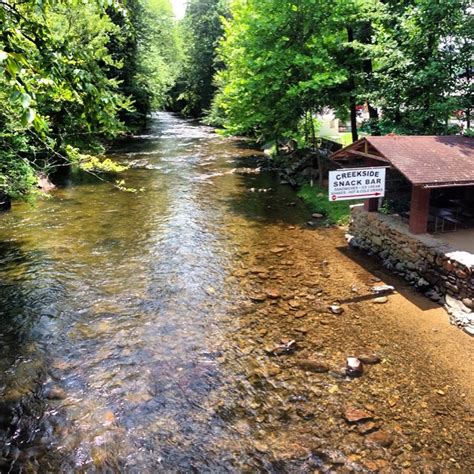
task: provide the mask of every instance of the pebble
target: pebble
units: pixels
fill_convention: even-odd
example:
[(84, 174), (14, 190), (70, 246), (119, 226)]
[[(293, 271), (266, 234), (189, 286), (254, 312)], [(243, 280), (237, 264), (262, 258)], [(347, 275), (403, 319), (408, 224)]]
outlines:
[(254, 294), (249, 296), (252, 301), (258, 302), (262, 302), (266, 300), (267, 296), (264, 294)]
[(336, 305), (332, 305), (328, 308), (332, 314), (340, 315), (341, 314), (345, 311), (344, 310), (341, 306)]
[(362, 375), (363, 371), (363, 365), (361, 361), (357, 358), (355, 357), (348, 357), (346, 363), (346, 374), (349, 376), (356, 377)]
[(365, 364), (377, 364), (381, 362), (381, 357), (375, 354), (361, 354), (357, 356), (358, 359)]
[(373, 414), (367, 411), (351, 406), (347, 407), (344, 413), (344, 417), (348, 423), (356, 423), (361, 422), (368, 421), (373, 419)]
[(281, 297), (281, 293), (276, 289), (272, 288), (266, 290), (266, 294), (269, 298), (273, 299), (277, 299)]
[(266, 348), (265, 350), (269, 355), (273, 355), (276, 356), (289, 354), (293, 353), (296, 349), (297, 347), (295, 339), (274, 348)]
[(285, 248), (279, 247), (275, 247), (271, 249), (270, 248), (270, 252), (275, 254), (279, 254), (284, 252), (285, 250)]
[(384, 304), (388, 302), (388, 298), (386, 296), (382, 296), (374, 299), (371, 301), (375, 304)]
[(393, 286), (389, 285), (377, 285), (375, 286), (374, 286), (370, 289), (375, 293), (381, 293), (392, 292), (396, 289)]
[(258, 452), (265, 453), (268, 451), (268, 446), (261, 442), (257, 441), (254, 442), (254, 447)]
[(329, 367), (327, 365), (315, 360), (299, 359), (300, 360), (295, 360), (295, 363), (297, 367), (303, 370), (316, 373), (325, 373), (329, 371)]
[(323, 214), (319, 213), (313, 213), (312, 216), (312, 218), (319, 219), (323, 218), (324, 216)]
[(380, 428), (379, 427), (376, 423), (375, 423), (370, 421), (362, 424), (357, 427), (359, 433), (363, 435), (366, 435)]
[(58, 387), (50, 387), (45, 390), (44, 394), (45, 398), (46, 398), (50, 400), (62, 400), (66, 398), (66, 393), (62, 388)]
[(115, 416), (113, 412), (109, 410), (104, 413), (104, 425), (110, 425), (114, 423), (115, 421)]
[(366, 436), (366, 443), (370, 445), (375, 444), (384, 447), (388, 447), (393, 443), (393, 439), (392, 435), (388, 432), (383, 430), (379, 430), (371, 433)]
[(268, 270), (266, 268), (262, 267), (253, 267), (249, 269), (250, 273), (254, 274), (258, 274), (262, 273), (264, 274), (268, 272)]

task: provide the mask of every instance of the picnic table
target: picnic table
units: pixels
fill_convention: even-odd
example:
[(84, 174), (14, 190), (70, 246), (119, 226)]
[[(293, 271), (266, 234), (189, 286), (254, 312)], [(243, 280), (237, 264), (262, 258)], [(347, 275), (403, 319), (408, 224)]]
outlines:
[(444, 232), (446, 223), (451, 223), (454, 227), (454, 231), (458, 230), (457, 229), (458, 225), (462, 225), (462, 221), (458, 217), (458, 213), (460, 208), (458, 206), (454, 207), (437, 207), (431, 206), (429, 209), (429, 214), (434, 217), (434, 233), (438, 232), (438, 227), (440, 224), (441, 232)]

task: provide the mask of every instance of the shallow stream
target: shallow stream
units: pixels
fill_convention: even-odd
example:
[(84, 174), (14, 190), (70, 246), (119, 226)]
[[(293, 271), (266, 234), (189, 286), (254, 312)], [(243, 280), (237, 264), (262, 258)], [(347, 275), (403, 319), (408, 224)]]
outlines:
[[(378, 364), (364, 380), (349, 381), (336, 367), (345, 360), (344, 346), (364, 345), (364, 350), (379, 351), (390, 361), (392, 348), (382, 341), (365, 342), (357, 323), (352, 329), (324, 309), (336, 295), (325, 286), (330, 274), (323, 254), (313, 261), (294, 248), (303, 232), (310, 233), (314, 248), (336, 237), (332, 231), (306, 229), (308, 213), (288, 186), (279, 186), (277, 175), (253, 172), (259, 154), (235, 139), (221, 138), (210, 129), (160, 112), (148, 130), (117, 145), (114, 156), (133, 165), (125, 174), (126, 185), (142, 190), (134, 195), (116, 190), (109, 184), (86, 179), (56, 189), (50, 199), (41, 199), (35, 204), (16, 204), (11, 212), (0, 216), (0, 468), (6, 472), (260, 472), (362, 471), (416, 466), (459, 468), (465, 463), (456, 453), (466, 453), (469, 435), (460, 427), (449, 434), (449, 444), (440, 432), (423, 431), (431, 415), (417, 414), (432, 388), (419, 388), (419, 376), (407, 368), (404, 390), (393, 364)], [(308, 373), (293, 366), (294, 355), (272, 357), (272, 348), (287, 344), (296, 339), (300, 357), (324, 357), (332, 370), (328, 373)], [(364, 433), (341, 416), (353, 390), (363, 393), (354, 397), (364, 409), (374, 413), (375, 424)], [(382, 424), (393, 432), (387, 440), (368, 442), (364, 435), (379, 429)], [(406, 397), (408, 408), (395, 423), (386, 412)]]

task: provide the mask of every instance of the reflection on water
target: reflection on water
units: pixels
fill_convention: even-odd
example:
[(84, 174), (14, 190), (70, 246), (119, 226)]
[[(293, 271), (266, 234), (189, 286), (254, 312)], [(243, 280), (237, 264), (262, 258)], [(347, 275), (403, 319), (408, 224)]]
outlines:
[[(288, 187), (278, 185), (277, 176), (241, 172), (256, 163), (255, 153), (236, 140), (220, 138), (209, 129), (167, 114), (157, 114), (149, 131), (118, 144), (114, 157), (132, 164), (126, 175), (127, 186), (144, 189), (135, 195), (121, 192), (104, 183), (85, 179), (55, 191), (52, 197), (32, 205), (16, 204), (13, 211), (0, 217), (0, 470), (8, 472), (372, 472), (470, 472), (468, 417), (460, 395), (446, 383), (449, 377), (384, 318), (380, 306), (354, 296), (370, 279), (365, 269), (349, 267), (337, 247), (344, 246), (339, 230), (302, 227), (307, 214)], [(350, 380), (340, 369), (347, 356), (362, 353), (379, 353), (382, 363), (366, 368), (363, 377)], [(369, 412), (370, 423), (349, 424), (344, 415), (349, 405)], [(337, 300), (353, 301), (340, 317), (327, 313), (327, 306)], [(275, 347), (291, 344), (297, 348), (294, 355), (272, 356)], [(317, 360), (327, 369), (310, 372), (306, 360)]]

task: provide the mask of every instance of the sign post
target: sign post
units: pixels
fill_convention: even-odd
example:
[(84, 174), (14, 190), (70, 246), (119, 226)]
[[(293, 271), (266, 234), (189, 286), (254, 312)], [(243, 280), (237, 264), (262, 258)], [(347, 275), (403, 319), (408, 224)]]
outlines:
[(356, 168), (342, 169), (329, 172), (329, 191), (328, 193), (329, 201), (335, 201), (359, 199), (367, 199), (383, 197), (385, 194), (385, 189), (386, 167), (365, 167), (363, 168)]

